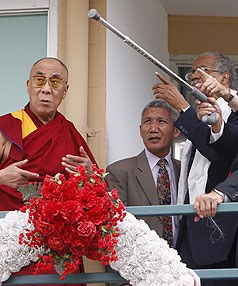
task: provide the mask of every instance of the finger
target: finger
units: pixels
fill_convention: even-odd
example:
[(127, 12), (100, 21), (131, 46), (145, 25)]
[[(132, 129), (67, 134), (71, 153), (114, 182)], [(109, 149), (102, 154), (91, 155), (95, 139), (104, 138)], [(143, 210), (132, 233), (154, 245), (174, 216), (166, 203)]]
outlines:
[(196, 71), (200, 74), (201, 78), (205, 81), (210, 78), (211, 78), (211, 76), (201, 69), (199, 68), (198, 67)]
[(201, 201), (201, 196), (197, 197), (193, 205), (194, 209), (197, 214), (196, 215), (201, 218), (203, 218), (202, 212), (201, 209), (201, 205), (202, 199)]
[(215, 104), (216, 100), (214, 97), (209, 97), (207, 98), (208, 102), (210, 102), (213, 106)]
[(165, 80), (167, 79), (160, 74), (161, 73), (155, 72), (156, 76), (165, 84), (169, 84), (171, 83), (167, 80)]
[(39, 177), (39, 174), (24, 170), (21, 170), (20, 174), (26, 178), (35, 178)]
[(76, 167), (80, 164), (79, 163), (75, 164), (77, 163), (73, 163), (69, 162), (71, 163), (63, 162), (62, 161), (62, 165), (66, 168), (65, 169), (67, 168), (71, 170), (72, 171), (76, 171)]
[(198, 222), (199, 221), (201, 217), (199, 215), (195, 215), (194, 220), (194, 222)]
[(28, 159), (26, 159), (21, 161), (11, 164), (18, 167), (20, 167), (24, 165), (28, 162)]
[(212, 212), (212, 203), (209, 199), (209, 201), (205, 203), (205, 215), (206, 217), (211, 216)]
[(211, 207), (211, 215), (213, 218), (216, 214), (217, 210), (217, 202), (213, 201)]
[(195, 99), (195, 101), (196, 105), (200, 105), (201, 103), (201, 101), (199, 99)]
[(84, 146), (80, 146), (80, 150), (79, 148), (81, 157), (88, 158), (89, 158), (83, 147)]
[(82, 163), (86, 160), (84, 159), (86, 158), (82, 157), (69, 154), (67, 154), (66, 157), (62, 157), (62, 161), (69, 164), (77, 166), (75, 165), (78, 165), (80, 163)]
[(71, 168), (66, 167), (65, 170), (69, 173), (74, 174), (78, 173), (77, 172), (70, 169)]

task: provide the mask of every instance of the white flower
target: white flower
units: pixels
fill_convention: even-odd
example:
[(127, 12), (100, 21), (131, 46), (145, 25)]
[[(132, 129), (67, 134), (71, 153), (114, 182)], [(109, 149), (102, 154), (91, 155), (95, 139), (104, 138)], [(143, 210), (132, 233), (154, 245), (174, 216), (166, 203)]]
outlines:
[(200, 279), (192, 270), (188, 269), (184, 263), (182, 263), (180, 257), (177, 253), (177, 251), (169, 247), (167, 242), (163, 239), (159, 238), (155, 231), (150, 230), (147, 224), (142, 220), (137, 220), (132, 214), (128, 213), (127, 214), (123, 221), (118, 224), (120, 230), (120, 234), (116, 248), (118, 260), (109, 264), (113, 269), (117, 271), (127, 280), (134, 286), (193, 286), (196, 279), (197, 286), (200, 286)]
[(40, 251), (29, 247), (25, 245), (19, 245), (19, 235), (24, 232), (25, 228), (29, 228), (33, 227), (28, 223), (28, 214), (17, 211), (12, 211), (7, 213), (5, 217), (0, 219), (0, 242), (1, 240), (0, 249), (0, 283), (7, 280), (10, 277), (11, 273), (20, 271), (21, 268), (28, 265), (33, 261), (37, 261), (37, 256)]

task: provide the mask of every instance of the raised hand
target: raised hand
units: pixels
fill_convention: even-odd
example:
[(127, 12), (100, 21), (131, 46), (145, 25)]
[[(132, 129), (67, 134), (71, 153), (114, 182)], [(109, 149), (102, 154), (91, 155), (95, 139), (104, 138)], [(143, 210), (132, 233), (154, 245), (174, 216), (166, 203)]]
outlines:
[(28, 162), (27, 158), (26, 160), (20, 161), (12, 164), (5, 168), (0, 170), (0, 183), (1, 185), (5, 185), (13, 188), (17, 188), (27, 183), (29, 179), (38, 177), (40, 176), (36, 173), (31, 172), (21, 169), (21, 167), (25, 165)]
[(171, 82), (169, 81), (156, 71), (156, 76), (160, 79), (161, 83), (158, 83), (153, 86), (152, 89), (156, 99), (160, 98), (166, 100), (171, 106), (180, 111), (188, 107), (190, 105), (189, 104), (178, 90), (176, 86)]
[(199, 68), (195, 71), (199, 74), (202, 81), (203, 82), (196, 83), (195, 86), (197, 88), (206, 95), (209, 96), (223, 97), (226, 101), (226, 97), (230, 97), (230, 95), (229, 88), (226, 87), (222, 84), (215, 78), (208, 74), (204, 71), (201, 69)]
[(215, 133), (219, 133), (221, 129), (222, 123), (222, 113), (220, 108), (218, 104), (216, 103), (215, 98), (211, 97), (208, 97), (208, 102), (202, 102), (198, 100), (195, 101), (195, 102), (197, 106), (197, 116), (199, 120), (205, 115), (209, 115), (212, 113), (216, 112), (216, 116), (217, 120), (212, 125), (212, 131)]
[(80, 165), (84, 166), (87, 171), (92, 171), (92, 162), (85, 151), (83, 147), (81, 146), (79, 150), (80, 150), (80, 152), (81, 156), (77, 156), (69, 154), (62, 158), (62, 164), (65, 168), (66, 171), (70, 173), (77, 173), (77, 172), (76, 168)]

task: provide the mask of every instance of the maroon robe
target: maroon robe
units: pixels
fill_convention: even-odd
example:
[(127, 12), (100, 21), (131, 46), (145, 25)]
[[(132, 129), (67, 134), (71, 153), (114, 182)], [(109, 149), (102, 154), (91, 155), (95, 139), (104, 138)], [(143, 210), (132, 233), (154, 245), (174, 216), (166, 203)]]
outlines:
[[(76, 155), (80, 155), (79, 147), (82, 146), (93, 163), (96, 163), (94, 158), (89, 148), (81, 135), (76, 129), (72, 122), (69, 121), (60, 113), (58, 111), (54, 119), (45, 125), (31, 112), (28, 105), (24, 109), (15, 113), (10, 113), (0, 117), (0, 131), (6, 138), (12, 142), (11, 148), (8, 157), (4, 161), (0, 163), (0, 170), (15, 162), (25, 159), (28, 159), (28, 163), (21, 168), (23, 169), (40, 174), (38, 181), (43, 181), (46, 174), (53, 176), (58, 173), (63, 173), (66, 177), (69, 175), (61, 164), (62, 158), (68, 154)], [(18, 210), (23, 204), (21, 193), (15, 189), (0, 184), (1, 199), (0, 200), (0, 210), (5, 211)], [(16, 274), (23, 275), (31, 273), (30, 269), (33, 264), (24, 268)]]
[[(22, 124), (21, 120), (13, 116), (14, 113), (5, 115), (0, 117), (0, 131), (12, 144), (9, 155), (4, 161), (0, 163), (0, 169), (2, 169), (17, 161), (28, 159), (28, 163), (21, 168), (23, 169), (40, 174), (38, 181), (43, 181), (46, 174), (53, 176), (58, 173), (63, 173), (66, 177), (70, 174), (65, 171), (61, 163), (62, 162), (62, 158), (68, 154), (76, 155), (80, 155), (79, 147), (82, 146), (94, 164), (96, 162), (89, 148), (83, 138), (74, 126), (72, 122), (68, 121), (63, 115), (58, 112), (53, 120), (45, 125), (30, 111), (27, 105), (22, 113), (26, 112), (30, 117), (31, 123), (35, 126), (35, 130), (31, 132), (27, 131), (29, 124)], [(1, 196), (0, 205), (0, 211), (18, 210), (23, 204), (21, 193), (15, 189), (6, 186), (0, 185)], [(23, 134), (28, 134), (28, 135), (23, 138)], [(24, 113), (22, 117), (26, 116)]]

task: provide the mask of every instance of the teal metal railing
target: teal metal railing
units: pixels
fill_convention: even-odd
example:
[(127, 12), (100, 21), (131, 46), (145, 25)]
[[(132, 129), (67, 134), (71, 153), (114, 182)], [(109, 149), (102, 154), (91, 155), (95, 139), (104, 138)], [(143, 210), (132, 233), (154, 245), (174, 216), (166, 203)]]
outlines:
[[(32, 276), (34, 275), (20, 276), (12, 276), (5, 282), (1, 285), (12, 285), (39, 284), (44, 285), (57, 283), (58, 284), (81, 284), (88, 283), (86, 284), (101, 283), (122, 283), (127, 281), (119, 275), (116, 271), (115, 273), (84, 273), (74, 274), (70, 275), (63, 281), (59, 279), (59, 275), (55, 274)], [(143, 216), (166, 215), (180, 215), (195, 214), (194, 210), (192, 205), (170, 205), (166, 206), (142, 206), (126, 207), (127, 211), (130, 212), (136, 216)], [(201, 279), (216, 279), (220, 280), (225, 279), (238, 279), (238, 268), (231, 268), (229, 269), (196, 269), (195, 271)], [(238, 212), (238, 203), (225, 203), (218, 206), (218, 212)], [(5, 212), (0, 212), (0, 218), (5, 216)]]

